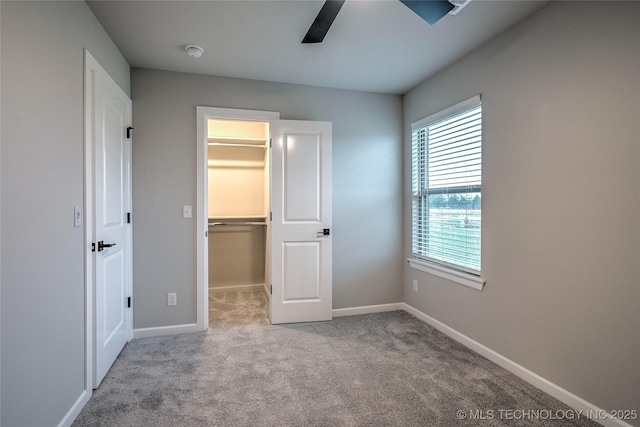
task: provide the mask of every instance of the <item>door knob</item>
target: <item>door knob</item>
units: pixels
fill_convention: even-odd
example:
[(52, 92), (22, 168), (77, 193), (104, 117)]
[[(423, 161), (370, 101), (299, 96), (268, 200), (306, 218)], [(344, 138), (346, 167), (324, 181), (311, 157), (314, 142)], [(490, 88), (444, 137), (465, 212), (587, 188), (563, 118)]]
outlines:
[(317, 237), (321, 237), (330, 236), (330, 229), (328, 228), (326, 228), (321, 231), (317, 232)]
[(106, 244), (102, 241), (99, 241), (98, 244), (98, 252), (102, 251), (105, 249), (103, 248), (108, 248), (116, 245), (116, 243)]

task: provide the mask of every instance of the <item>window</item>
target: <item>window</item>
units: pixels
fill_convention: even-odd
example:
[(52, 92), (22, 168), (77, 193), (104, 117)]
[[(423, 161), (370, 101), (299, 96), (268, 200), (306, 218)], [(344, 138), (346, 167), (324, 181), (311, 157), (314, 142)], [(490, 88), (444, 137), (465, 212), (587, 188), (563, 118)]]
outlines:
[(475, 97), (412, 124), (412, 249), (414, 257), (479, 276), (481, 267), (481, 189), (482, 167), (482, 116), (480, 97)]

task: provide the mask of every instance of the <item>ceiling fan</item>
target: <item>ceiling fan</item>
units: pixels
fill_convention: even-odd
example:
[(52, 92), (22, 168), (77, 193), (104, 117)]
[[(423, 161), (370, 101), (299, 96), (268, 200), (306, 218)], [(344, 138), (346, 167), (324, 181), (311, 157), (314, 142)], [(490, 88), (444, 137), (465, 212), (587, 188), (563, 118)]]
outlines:
[[(322, 7), (301, 43), (318, 43), (322, 42), (338, 13), (346, 0), (327, 0)], [(424, 20), (430, 24), (434, 24), (443, 17), (455, 8), (461, 9), (463, 5), (454, 4), (447, 0), (400, 0), (401, 2)], [(464, 3), (465, 6), (470, 0), (465, 0), (461, 2), (458, 0), (457, 3)]]

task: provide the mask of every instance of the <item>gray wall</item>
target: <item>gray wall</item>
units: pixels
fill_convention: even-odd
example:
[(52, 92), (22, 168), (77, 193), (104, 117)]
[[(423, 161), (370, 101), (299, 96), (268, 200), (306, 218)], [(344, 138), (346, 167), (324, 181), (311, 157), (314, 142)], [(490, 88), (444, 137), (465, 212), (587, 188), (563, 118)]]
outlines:
[[(409, 92), (404, 98), (405, 162), (410, 165), (410, 123), (471, 96), (482, 93), (484, 130), (483, 173), (483, 220), (482, 271), (487, 283), (483, 293), (404, 267), (404, 301), (409, 304), (584, 399), (606, 409), (636, 409), (640, 407), (640, 333), (640, 191), (640, 3), (625, 2), (559, 2), (548, 5), (532, 17)], [(410, 257), (410, 167), (405, 167), (405, 256)], [(417, 294), (411, 288), (412, 279), (419, 280), (421, 288)]]
[[(399, 96), (320, 88), (140, 69), (132, 69), (133, 120), (136, 129), (133, 147), (134, 273), (134, 328), (196, 323), (196, 221), (181, 219), (181, 205), (196, 205), (196, 105), (234, 108), (279, 111), (282, 119), (333, 121), (333, 308), (400, 302), (402, 297), (402, 100)], [(177, 292), (178, 306), (166, 307), (167, 292)]]
[(3, 2), (1, 27), (2, 129), (1, 190), (2, 198), (1, 261), (2, 417), (1, 426), (48, 426), (58, 424), (79, 397), (84, 388), (84, 247), (83, 228), (73, 228), (73, 205), (83, 206), (83, 72), (83, 48), (87, 47), (125, 91), (129, 91), (129, 66), (106, 34), (84, 2)]

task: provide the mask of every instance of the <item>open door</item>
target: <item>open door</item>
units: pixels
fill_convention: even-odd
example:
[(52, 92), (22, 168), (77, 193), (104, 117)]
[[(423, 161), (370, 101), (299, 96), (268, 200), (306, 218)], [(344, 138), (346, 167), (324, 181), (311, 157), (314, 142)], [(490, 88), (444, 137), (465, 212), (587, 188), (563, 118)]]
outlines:
[(325, 122), (290, 121), (271, 121), (270, 127), (272, 140), (271, 157), (271, 294), (271, 320), (272, 324), (332, 320), (332, 243), (331, 226), (332, 222), (331, 163), (331, 123)]

